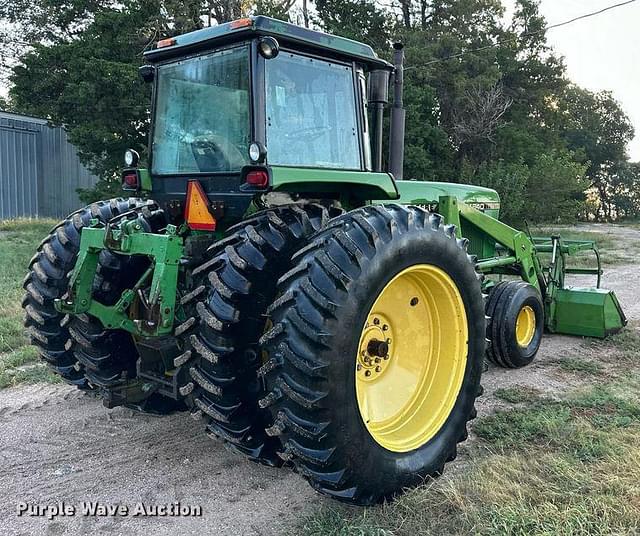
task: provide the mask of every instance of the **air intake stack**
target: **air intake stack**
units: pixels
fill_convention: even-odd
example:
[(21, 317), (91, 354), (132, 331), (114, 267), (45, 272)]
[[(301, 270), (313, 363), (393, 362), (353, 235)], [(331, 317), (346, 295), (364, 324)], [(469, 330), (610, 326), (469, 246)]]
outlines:
[(403, 176), (404, 145), (405, 127), (405, 110), (403, 107), (403, 74), (404, 46), (400, 43), (393, 44), (394, 50), (394, 54), (393, 61), (394, 65), (393, 84), (393, 103), (391, 111), (390, 120), (389, 159), (389, 172), (393, 175), (396, 180), (402, 180)]

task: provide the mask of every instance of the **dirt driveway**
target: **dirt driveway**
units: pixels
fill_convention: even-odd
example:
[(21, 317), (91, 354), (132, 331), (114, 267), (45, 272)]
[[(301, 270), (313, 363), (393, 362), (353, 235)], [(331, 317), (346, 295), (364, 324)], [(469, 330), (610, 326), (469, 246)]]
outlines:
[[(161, 418), (136, 414), (126, 409), (107, 410), (98, 401), (67, 386), (40, 384), (0, 390), (0, 455), (2, 462), (0, 493), (0, 534), (83, 534), (100, 532), (108, 534), (178, 534), (267, 535), (280, 533), (326, 500), (313, 492), (301, 478), (288, 470), (267, 468), (246, 461), (206, 436), (199, 425), (183, 414)], [(491, 394), (496, 388), (515, 384), (531, 386), (550, 393), (566, 389), (569, 378), (553, 365), (561, 357), (580, 357), (585, 351), (585, 342), (579, 338), (556, 336), (546, 338), (539, 356), (532, 366), (516, 372), (491, 368), (484, 376), (486, 392), (479, 404), (480, 415), (485, 414), (500, 404)], [(80, 509), (81, 502), (98, 501), (105, 505), (164, 505), (179, 501), (182, 506), (202, 506), (202, 517), (130, 516), (59, 516), (53, 519), (16, 514), (18, 504), (52, 505), (58, 502)], [(617, 264), (606, 269), (603, 285), (616, 291), (634, 329), (638, 329), (640, 317), (640, 267), (636, 264)], [(606, 231), (613, 234), (640, 244), (640, 231), (611, 227)]]

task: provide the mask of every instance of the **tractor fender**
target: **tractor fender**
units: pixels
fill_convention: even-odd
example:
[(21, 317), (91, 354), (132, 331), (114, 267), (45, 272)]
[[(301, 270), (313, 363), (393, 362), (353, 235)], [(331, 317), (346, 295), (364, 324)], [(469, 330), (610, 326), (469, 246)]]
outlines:
[(299, 168), (272, 166), (270, 172), (272, 190), (277, 192), (298, 193), (335, 193), (347, 196), (352, 199), (364, 201), (373, 199), (386, 201), (400, 199), (395, 179), (388, 173), (322, 169), (318, 168)]

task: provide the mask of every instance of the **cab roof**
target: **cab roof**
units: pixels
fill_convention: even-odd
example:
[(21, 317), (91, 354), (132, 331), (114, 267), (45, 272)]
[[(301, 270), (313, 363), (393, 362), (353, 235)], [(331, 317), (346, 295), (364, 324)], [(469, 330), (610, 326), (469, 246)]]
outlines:
[(392, 69), (391, 64), (379, 58), (370, 46), (356, 41), (312, 30), (265, 16), (256, 16), (241, 19), (211, 27), (206, 28), (160, 41), (157, 48), (145, 52), (145, 58), (151, 61), (159, 61), (170, 57), (181, 56), (204, 49), (214, 48), (221, 45), (250, 39), (255, 36), (273, 36), (282, 42), (300, 46), (323, 55), (327, 53), (345, 59), (358, 61), (365, 64), (370, 69)]

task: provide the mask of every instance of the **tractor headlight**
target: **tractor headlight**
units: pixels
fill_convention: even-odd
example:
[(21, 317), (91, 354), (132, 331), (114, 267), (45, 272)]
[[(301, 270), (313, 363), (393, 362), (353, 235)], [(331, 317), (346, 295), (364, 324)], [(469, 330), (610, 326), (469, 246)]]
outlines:
[(248, 152), (250, 159), (252, 163), (261, 163), (265, 160), (266, 156), (266, 150), (264, 146), (258, 142), (254, 142), (250, 144)]
[(139, 161), (139, 155), (136, 151), (132, 149), (128, 149), (125, 153), (124, 160), (126, 166), (129, 167), (136, 167)]
[(278, 55), (279, 51), (279, 46), (278, 42), (275, 38), (271, 37), (263, 37), (258, 44), (258, 48), (261, 55), (266, 59), (273, 59)]

